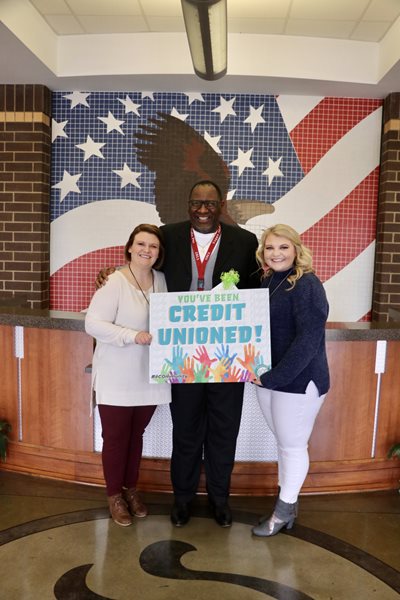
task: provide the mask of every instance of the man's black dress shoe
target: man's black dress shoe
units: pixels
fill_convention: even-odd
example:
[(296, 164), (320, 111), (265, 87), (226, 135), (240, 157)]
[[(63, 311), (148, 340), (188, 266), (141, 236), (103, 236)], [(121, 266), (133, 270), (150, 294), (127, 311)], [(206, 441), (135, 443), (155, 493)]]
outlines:
[(188, 522), (190, 518), (190, 514), (189, 507), (188, 503), (175, 502), (172, 508), (171, 515), (171, 520), (174, 525), (178, 527), (183, 526)]
[(232, 514), (229, 505), (226, 503), (222, 505), (215, 505), (213, 511), (214, 509), (214, 517), (217, 523), (222, 527), (230, 527), (232, 524)]

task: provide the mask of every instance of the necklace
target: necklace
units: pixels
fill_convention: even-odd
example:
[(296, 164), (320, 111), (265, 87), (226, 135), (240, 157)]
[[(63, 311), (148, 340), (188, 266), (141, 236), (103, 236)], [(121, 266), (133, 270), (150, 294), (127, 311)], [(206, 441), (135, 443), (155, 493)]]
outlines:
[[(147, 303), (148, 304), (149, 304), (149, 300), (146, 295), (139, 283), (133, 272), (129, 263), (128, 262), (128, 267), (135, 281), (143, 296)], [(154, 294), (154, 276), (153, 271), (151, 271), (152, 279), (152, 291)]]
[[(290, 271), (278, 284), (270, 293), (269, 296), (271, 300), (272, 297), (279, 288), (287, 279), (291, 274), (293, 270), (292, 268)], [(272, 276), (267, 287), (267, 289), (269, 289), (273, 280), (275, 273), (275, 271), (272, 275)]]

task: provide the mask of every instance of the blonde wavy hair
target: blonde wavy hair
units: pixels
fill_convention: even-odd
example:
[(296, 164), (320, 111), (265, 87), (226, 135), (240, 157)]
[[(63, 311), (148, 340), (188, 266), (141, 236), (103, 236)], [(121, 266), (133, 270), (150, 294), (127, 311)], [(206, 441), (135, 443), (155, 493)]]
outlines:
[(256, 259), (263, 272), (261, 278), (263, 279), (271, 274), (273, 270), (267, 266), (264, 260), (264, 249), (266, 238), (271, 234), (281, 237), (287, 238), (295, 246), (295, 253), (294, 270), (287, 279), (290, 284), (292, 289), (303, 274), (315, 272), (312, 266), (312, 253), (302, 242), (299, 234), (291, 226), (284, 224), (277, 224), (266, 229), (262, 234), (259, 246), (256, 253)]

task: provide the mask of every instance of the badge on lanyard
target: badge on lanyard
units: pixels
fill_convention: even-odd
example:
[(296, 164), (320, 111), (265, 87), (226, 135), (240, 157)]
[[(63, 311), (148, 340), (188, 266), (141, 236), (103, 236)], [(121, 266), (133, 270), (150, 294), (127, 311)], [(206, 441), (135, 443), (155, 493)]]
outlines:
[(195, 237), (193, 228), (191, 228), (191, 243), (195, 259), (197, 270), (198, 275), (197, 284), (197, 291), (204, 291), (205, 279), (205, 274), (206, 266), (211, 255), (220, 237), (221, 233), (221, 228), (220, 224), (211, 242), (203, 261), (201, 261), (197, 243)]

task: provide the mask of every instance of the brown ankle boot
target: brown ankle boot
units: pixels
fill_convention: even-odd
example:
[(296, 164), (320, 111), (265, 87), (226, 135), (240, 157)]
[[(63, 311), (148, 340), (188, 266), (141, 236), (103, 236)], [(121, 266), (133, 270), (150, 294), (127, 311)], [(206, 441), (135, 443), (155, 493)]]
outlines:
[(123, 498), (121, 493), (119, 493), (108, 497), (108, 501), (110, 513), (112, 518), (115, 523), (121, 526), (128, 526), (132, 524), (132, 520), (128, 510), (127, 504)]
[(135, 488), (129, 488), (124, 491), (124, 497), (128, 505), (131, 514), (137, 517), (142, 518), (147, 516), (148, 512), (146, 505), (141, 501), (138, 493)]

